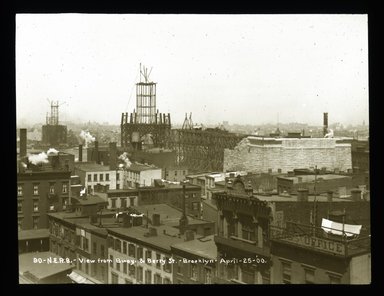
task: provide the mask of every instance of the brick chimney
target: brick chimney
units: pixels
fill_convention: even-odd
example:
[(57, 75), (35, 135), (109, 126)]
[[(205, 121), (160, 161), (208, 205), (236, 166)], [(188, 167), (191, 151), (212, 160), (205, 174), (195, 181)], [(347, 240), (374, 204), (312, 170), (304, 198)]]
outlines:
[(298, 189), (297, 190), (297, 201), (303, 202), (307, 202), (308, 200), (308, 194), (309, 190), (305, 188), (300, 188)]
[(20, 154), (19, 152), (20, 159), (21, 159), (27, 155), (27, 129), (23, 128), (21, 129), (20, 130), (20, 136), (19, 134), (20, 140), (19, 144), (20, 150)]
[(78, 153), (79, 157), (78, 155), (78, 161), (81, 162), (82, 162), (83, 156), (83, 145), (81, 144), (79, 144)]
[(98, 147), (99, 149), (98, 141), (95, 141), (94, 144), (94, 150), (95, 160), (97, 164), (100, 164), (99, 155), (99, 151)]
[(116, 170), (117, 168), (117, 151), (116, 142), (113, 142), (109, 143), (109, 164), (110, 170)]
[(323, 136), (325, 136), (328, 132), (328, 113), (323, 113)]

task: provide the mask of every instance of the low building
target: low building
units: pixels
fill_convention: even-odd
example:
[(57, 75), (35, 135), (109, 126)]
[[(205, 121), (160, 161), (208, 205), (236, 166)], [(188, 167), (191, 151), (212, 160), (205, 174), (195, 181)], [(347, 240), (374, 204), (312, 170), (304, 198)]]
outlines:
[(71, 283), (71, 279), (67, 276), (71, 273), (74, 266), (73, 264), (61, 257), (53, 253), (49, 252), (37, 252), (33, 253), (27, 253), (19, 255), (19, 284), (62, 284)]
[[(133, 163), (129, 167), (124, 168), (124, 180), (125, 188), (135, 188), (149, 186), (153, 186), (155, 179), (161, 179), (162, 175), (162, 169), (158, 168), (153, 165), (148, 165), (136, 163)], [(114, 189), (113, 187), (109, 189)]]
[(183, 192), (183, 185), (177, 184), (171, 184), (163, 182), (157, 179), (154, 186), (141, 187), (136, 189), (107, 190), (108, 209), (123, 209), (130, 206), (137, 206), (163, 203), (182, 209), (182, 202), (183, 194), (185, 194), (186, 200), (186, 209), (187, 213), (196, 217), (201, 217), (201, 187), (189, 184), (185, 184), (184, 193)]
[(33, 230), (22, 230), (18, 232), (18, 253), (20, 254), (32, 252), (44, 252), (49, 251), (49, 229), (35, 229)]
[(105, 186), (110, 189), (119, 189), (123, 188), (124, 180), (124, 173), (122, 170), (112, 169), (111, 171), (110, 167), (95, 163), (83, 162), (77, 162), (75, 166), (74, 174), (79, 176), (81, 184), (86, 188), (88, 193), (94, 193), (95, 186), (99, 185), (101, 186)]
[(172, 245), (171, 248), (173, 254), (173, 258), (176, 262), (173, 274), (173, 283), (178, 284), (214, 284), (213, 280), (216, 276), (217, 256), (217, 248), (214, 240), (214, 236), (212, 235), (195, 239), (193, 233), (187, 236), (188, 240), (184, 242)]

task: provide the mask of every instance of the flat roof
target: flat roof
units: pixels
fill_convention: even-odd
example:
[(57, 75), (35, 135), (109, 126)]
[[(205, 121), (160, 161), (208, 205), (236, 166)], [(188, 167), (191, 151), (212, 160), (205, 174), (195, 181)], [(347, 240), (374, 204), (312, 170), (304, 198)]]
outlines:
[(293, 177), (285, 176), (287, 177), (283, 176), (277, 177), (277, 178), (289, 180), (293, 180), (295, 184), (296, 183), (299, 183), (299, 179), (301, 179), (301, 183), (316, 181), (314, 180), (317, 179), (317, 181), (324, 180), (341, 179), (345, 178), (352, 179), (352, 177), (350, 176), (341, 175), (331, 174), (323, 174), (321, 175), (316, 175), (318, 176), (313, 175), (309, 175), (291, 176)]
[(111, 170), (109, 166), (99, 164), (92, 162), (76, 162), (75, 165), (75, 169), (76, 169), (88, 172), (92, 172), (107, 171), (114, 171), (116, 170)]
[(153, 170), (157, 170), (162, 169), (153, 165), (149, 165), (136, 163), (132, 163), (126, 170), (131, 171), (142, 171)]
[(49, 229), (32, 229), (30, 230), (22, 230), (18, 232), (18, 239), (21, 240), (37, 239), (42, 238), (49, 238)]
[(214, 260), (217, 259), (217, 247), (214, 240), (214, 235), (210, 235), (203, 238), (196, 239), (172, 245), (172, 248), (178, 249), (210, 260)]
[(107, 201), (100, 197), (96, 195), (87, 195), (87, 197), (86, 198), (78, 197), (71, 197), (71, 199), (77, 200), (79, 204), (84, 205), (90, 205), (97, 204), (108, 203)]
[[(171, 245), (185, 241), (183, 236), (178, 237), (179, 230), (171, 226), (165, 225), (155, 226), (157, 230), (157, 236), (144, 236), (144, 234), (148, 233), (149, 229), (143, 226), (138, 226), (126, 228), (114, 228), (108, 229), (108, 233), (114, 234), (112, 233), (118, 234), (121, 236), (125, 236), (134, 240), (142, 242), (155, 248), (158, 247), (167, 251), (171, 251)], [(165, 235), (164, 231), (167, 233)]]
[[(23, 275), (27, 271), (33, 275), (40, 280), (48, 277), (68, 270), (68, 271), (75, 267), (73, 264), (67, 263), (53, 263), (51, 264), (47, 263), (47, 259), (54, 259), (55, 257), (57, 261), (61, 257), (51, 252), (36, 252), (32, 253), (19, 254), (19, 274)], [(43, 261), (43, 263), (34, 263), (33, 260), (35, 258), (41, 258)]]

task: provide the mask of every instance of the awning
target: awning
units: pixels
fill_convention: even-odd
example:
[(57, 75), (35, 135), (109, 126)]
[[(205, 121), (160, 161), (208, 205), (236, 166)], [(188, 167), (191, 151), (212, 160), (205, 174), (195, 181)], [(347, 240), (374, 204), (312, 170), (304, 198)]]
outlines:
[(71, 273), (66, 276), (70, 277), (74, 282), (81, 284), (94, 284), (94, 282), (93, 282), (79, 274), (74, 271), (71, 272)]
[(343, 235), (343, 230), (344, 228), (344, 233), (347, 237), (351, 237), (357, 235), (359, 235), (362, 227), (362, 225), (358, 225), (344, 224), (336, 222), (326, 219), (322, 218), (322, 229), (327, 233), (338, 235)]

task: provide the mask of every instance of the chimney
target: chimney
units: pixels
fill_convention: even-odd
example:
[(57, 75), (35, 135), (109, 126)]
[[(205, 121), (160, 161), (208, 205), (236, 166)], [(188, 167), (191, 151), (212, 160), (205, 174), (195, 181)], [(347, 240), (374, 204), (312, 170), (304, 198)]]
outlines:
[(327, 194), (327, 200), (328, 202), (332, 202), (333, 198), (333, 191), (328, 191)]
[(179, 221), (179, 230), (180, 234), (184, 234), (186, 229), (188, 225), (188, 219), (186, 213), (185, 195), (185, 183), (183, 183), (182, 188), (183, 188), (182, 197), (182, 216)]
[(94, 144), (94, 150), (95, 160), (97, 164), (100, 164), (99, 157), (98, 141), (95, 141)]
[(153, 214), (152, 217), (152, 225), (155, 226), (160, 226), (160, 214)]
[(185, 241), (189, 241), (194, 240), (194, 231), (191, 230), (187, 230), (185, 233)]
[(292, 177), (295, 176), (295, 175), (294, 171), (288, 171), (287, 174), (288, 172), (288, 177)]
[(20, 135), (19, 133), (20, 140), (19, 144), (20, 150), (19, 154), (20, 158), (21, 159), (27, 155), (27, 129), (23, 128), (21, 129), (20, 130)]
[(109, 164), (110, 170), (116, 170), (117, 168), (117, 151), (116, 142), (113, 142), (109, 143)]
[(305, 188), (300, 188), (298, 189), (297, 190), (297, 201), (302, 202), (307, 202), (308, 200), (308, 192), (309, 190)]
[(323, 136), (325, 136), (328, 132), (328, 113), (323, 113)]
[(351, 196), (353, 201), (361, 201), (361, 190), (359, 189), (352, 189), (351, 192)]
[(79, 157), (78, 155), (78, 161), (81, 162), (82, 162), (83, 154), (83, 145), (81, 144), (79, 144), (78, 153)]

